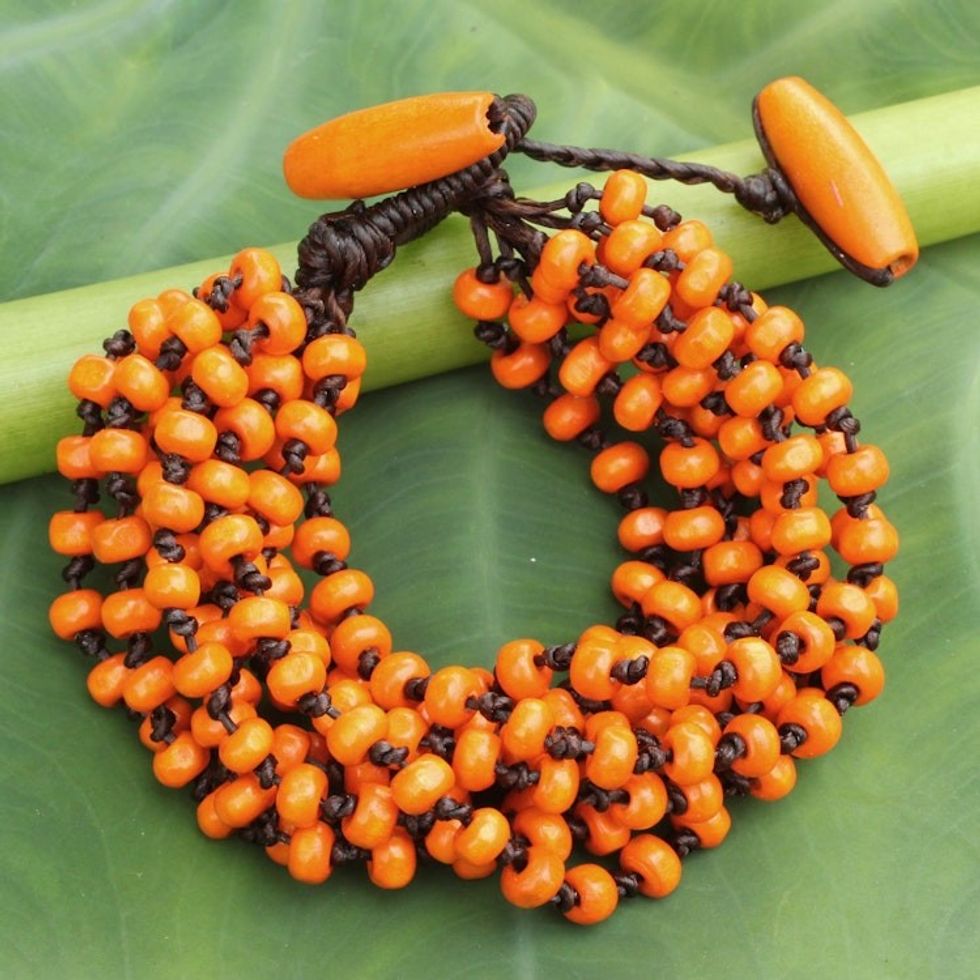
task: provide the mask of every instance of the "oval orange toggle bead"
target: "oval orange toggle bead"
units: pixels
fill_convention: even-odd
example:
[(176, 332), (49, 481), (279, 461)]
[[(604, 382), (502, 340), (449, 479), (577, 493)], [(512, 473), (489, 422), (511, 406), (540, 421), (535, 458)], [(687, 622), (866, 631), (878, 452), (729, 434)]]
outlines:
[(366, 197), (404, 189), (442, 177), (473, 164), (502, 147), (505, 137), (491, 129), (488, 112), (496, 97), (490, 92), (452, 92), (412, 97), (352, 112), (324, 123), (295, 139), (285, 151), (283, 166), (285, 180), (292, 191), (302, 197), (318, 199), (342, 199)]
[(919, 252), (916, 236), (903, 202), (878, 159), (842, 113), (829, 100), (800, 77), (786, 77), (770, 83), (757, 95), (754, 106), (757, 133), (770, 164), (781, 170), (805, 210), (833, 250), (882, 275), (878, 285), (904, 275), (915, 264)]

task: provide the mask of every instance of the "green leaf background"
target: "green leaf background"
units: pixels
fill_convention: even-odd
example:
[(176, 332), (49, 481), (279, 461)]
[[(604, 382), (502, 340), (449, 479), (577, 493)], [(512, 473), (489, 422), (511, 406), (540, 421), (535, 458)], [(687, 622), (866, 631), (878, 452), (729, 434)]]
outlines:
[[(681, 889), (662, 904), (637, 899), (596, 930), (577, 930), (550, 912), (522, 913), (505, 905), (494, 882), (462, 883), (441, 868), (424, 870), (407, 892), (381, 893), (358, 870), (342, 869), (320, 890), (301, 887), (244, 844), (208, 842), (197, 833), (189, 800), (156, 786), (128, 721), (89, 702), (79, 655), (49, 636), (45, 614), (62, 563), (45, 548), (46, 518), (67, 499), (58, 477), (43, 477), (0, 489), (0, 973), (8, 977), (587, 976), (967, 977), (978, 965), (977, 681), (978, 481), (980, 243), (975, 236), (929, 249), (909, 278), (882, 292), (836, 274), (774, 290), (770, 297), (801, 311), (815, 357), (851, 372), (865, 434), (888, 451), (894, 470), (881, 501), (903, 534), (903, 553), (892, 569), (902, 589), (903, 615), (884, 633), (887, 691), (878, 703), (847, 715), (843, 743), (828, 757), (802, 765), (799, 788), (779, 806), (736, 802), (734, 828), (724, 848), (687, 861)], [(980, 83), (980, 8), (969, 0), (789, 3), (455, 2), (448, 0), (259, 3), (0, 0), (0, 297), (10, 299), (300, 236), (313, 213), (309, 203), (289, 198), (279, 176), (279, 151), (296, 132), (349, 108), (422, 91), (461, 88), (529, 92), (539, 102), (539, 136), (667, 154), (745, 137), (752, 94), (778, 74), (802, 73), (850, 112)], [(583, 453), (547, 441), (530, 398), (505, 394), (478, 367), (369, 395), (344, 424), (345, 477), (334, 498), (355, 536), (355, 559), (378, 583), (377, 612), (391, 624), (398, 643), (443, 664), (457, 659), (490, 664), (497, 644), (523, 634), (558, 643), (616, 612), (606, 584), (616, 561), (616, 507), (589, 487)], [(517, 184), (543, 181), (525, 160), (509, 166)]]

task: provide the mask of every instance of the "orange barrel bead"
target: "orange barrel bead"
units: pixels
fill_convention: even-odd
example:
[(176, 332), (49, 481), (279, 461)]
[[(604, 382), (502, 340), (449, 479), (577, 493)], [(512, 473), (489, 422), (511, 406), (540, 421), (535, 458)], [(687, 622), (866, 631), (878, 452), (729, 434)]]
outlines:
[[(584, 233), (575, 229), (565, 229), (555, 233), (545, 244), (541, 254), (539, 264), (535, 271), (538, 280), (542, 280), (550, 289), (567, 292), (574, 288), (578, 283), (581, 266), (594, 264), (595, 245)], [(537, 287), (532, 281), (532, 286), (537, 292)]]
[(363, 572), (355, 569), (347, 568), (329, 575), (316, 584), (310, 596), (310, 608), (313, 615), (322, 623), (335, 623), (350, 609), (362, 609), (374, 599), (374, 587), (370, 578)]
[(253, 395), (264, 390), (271, 390), (279, 396), (281, 402), (286, 402), (300, 398), (303, 392), (304, 380), (301, 361), (297, 357), (290, 355), (277, 356), (261, 353), (255, 353), (251, 363), (245, 369), (249, 379), (248, 395)]
[(780, 740), (778, 731), (771, 721), (760, 715), (750, 714), (741, 714), (736, 716), (725, 726), (723, 735), (738, 735), (745, 747), (745, 752), (732, 762), (731, 769), (738, 774), (749, 778), (762, 776), (770, 771), (776, 763), (780, 755)]
[(162, 452), (179, 454), (192, 462), (201, 462), (209, 458), (214, 450), (217, 438), (217, 430), (211, 420), (200, 414), (182, 409), (167, 410), (159, 417), (154, 432), (154, 440)]
[(800, 77), (786, 77), (770, 83), (755, 97), (754, 108), (757, 133), (769, 162), (783, 173), (803, 207), (824, 236), (846, 255), (871, 270), (886, 273), (885, 282), (904, 274), (917, 262), (918, 246), (913, 228), (902, 201), (877, 158), (839, 110), (829, 100)]
[(232, 578), (234, 574), (230, 559), (240, 556), (251, 561), (259, 555), (263, 546), (261, 528), (252, 516), (237, 514), (230, 514), (219, 518), (207, 525), (201, 533), (199, 541), (200, 552), (205, 565), (214, 572), (226, 578)]
[(282, 286), (282, 273), (278, 262), (272, 254), (265, 250), (253, 247), (244, 249), (236, 254), (230, 263), (229, 275), (232, 279), (241, 278), (241, 285), (236, 288), (232, 298), (235, 304), (248, 311), (264, 294), (281, 290)]
[(585, 823), (588, 833), (585, 843), (586, 850), (598, 856), (609, 855), (621, 849), (630, 838), (630, 831), (615, 819), (610, 810), (599, 812), (591, 804), (579, 803), (574, 809), (574, 815)]
[(726, 402), (736, 415), (748, 418), (756, 417), (761, 411), (776, 400), (783, 388), (783, 377), (773, 364), (765, 360), (756, 360), (747, 366), (734, 378), (727, 383), (724, 392)]
[(780, 711), (777, 718), (777, 726), (781, 731), (785, 725), (796, 725), (803, 729), (806, 734), (806, 738), (791, 754), (800, 758), (813, 758), (829, 752), (838, 742), (842, 733), (841, 717), (831, 703), (820, 693), (810, 693), (804, 690), (786, 703)]
[(330, 654), (336, 664), (342, 669), (352, 674), (358, 673), (361, 655), (373, 651), (379, 658), (386, 658), (391, 651), (392, 643), (391, 635), (384, 623), (372, 616), (363, 614), (345, 619), (335, 627), (330, 639)]
[(706, 780), (712, 773), (714, 763), (715, 747), (712, 739), (701, 726), (693, 722), (681, 722), (670, 727), (662, 740), (663, 746), (671, 751), (673, 758), (663, 766), (663, 771), (670, 780), (680, 786), (688, 786)]
[(662, 451), (660, 457), (660, 467), (665, 480), (673, 486), (684, 489), (692, 489), (705, 485), (717, 474), (721, 464), (717, 451), (711, 443), (701, 438), (694, 438), (692, 446), (685, 446), (678, 442), (668, 444)]
[(578, 342), (565, 357), (559, 368), (558, 374), (559, 382), (571, 394), (584, 398), (592, 394), (604, 375), (613, 370), (614, 364), (603, 356), (599, 349), (598, 339), (593, 335)]
[(853, 645), (839, 645), (821, 671), (821, 680), (824, 688), (828, 691), (840, 684), (850, 684), (857, 688), (858, 696), (854, 702), (855, 706), (861, 706), (873, 700), (882, 692), (885, 682), (884, 670), (881, 662), (875, 653), (861, 646)]
[(665, 509), (657, 507), (644, 507), (631, 511), (624, 516), (619, 524), (618, 533), (619, 542), (624, 549), (631, 552), (638, 552), (650, 547), (663, 543), (663, 531), (667, 513)]
[(488, 92), (451, 92), (407, 98), (352, 112), (330, 120), (296, 138), (287, 149), (283, 161), (284, 176), (290, 189), (299, 196), (318, 199), (342, 199), (368, 197), (432, 181), (474, 164), (504, 146), (504, 135), (491, 129), (490, 112), (496, 96)]
[(274, 445), (276, 435), (274, 423), (267, 410), (258, 402), (250, 398), (244, 398), (234, 406), (220, 409), (215, 416), (214, 425), (219, 433), (229, 432), (237, 437), (239, 458), (244, 462), (254, 461), (266, 455)]
[[(532, 344), (539, 344), (547, 342), (563, 327), (568, 318), (568, 312), (564, 305), (547, 303), (537, 297), (528, 297), (521, 293), (511, 299), (508, 286), (508, 299), (507, 318), (512, 330), (522, 341)], [(498, 315), (489, 319), (499, 319)]]
[(107, 595), (101, 605), (102, 625), (113, 636), (119, 638), (126, 637), (137, 632), (152, 632), (159, 627), (161, 620), (161, 612), (148, 599), (144, 590), (140, 588), (123, 590)]
[(678, 551), (705, 550), (721, 540), (725, 532), (725, 521), (717, 509), (709, 504), (704, 506), (674, 511), (668, 514), (664, 526), (664, 541), (671, 548)]
[(581, 397), (570, 393), (566, 393), (553, 400), (543, 412), (543, 426), (550, 437), (558, 441), (569, 441), (576, 438), (600, 418), (600, 409), (598, 401), (591, 393)]
[(276, 413), (275, 427), (278, 438), (284, 441), (298, 439), (307, 445), (311, 454), (317, 456), (324, 454), (334, 447), (337, 435), (337, 425), (330, 413), (312, 401), (300, 399), (283, 404)]
[(244, 720), (235, 731), (230, 733), (219, 745), (219, 758), (226, 768), (235, 773), (243, 774), (257, 767), (270, 753), (273, 745), (274, 735), (271, 725), (262, 718), (257, 717)]
[(633, 170), (622, 169), (614, 172), (606, 178), (600, 198), (599, 211), (603, 219), (609, 224), (614, 226), (626, 221), (631, 221), (640, 217), (646, 200), (647, 186), (645, 179)]
[(686, 805), (683, 815), (684, 819), (691, 822), (701, 822), (711, 819), (722, 809), (724, 800), (724, 790), (717, 776), (711, 774), (698, 782), (681, 787), (681, 794), (684, 798)]
[(679, 646), (666, 646), (657, 650), (651, 657), (644, 682), (647, 696), (654, 706), (673, 710), (687, 705), (690, 699), (690, 685), (696, 669), (696, 662), (694, 654)]
[(541, 812), (551, 814), (563, 814), (575, 803), (580, 784), (580, 774), (578, 762), (572, 759), (555, 759), (545, 753), (537, 763), (539, 778), (531, 793), (532, 804)]
[(249, 384), (248, 376), (226, 347), (218, 345), (206, 349), (195, 355), (191, 370), (192, 379), (205, 393), (212, 402), (220, 407), (232, 407), (246, 396)]
[(763, 555), (757, 545), (750, 541), (721, 541), (707, 548), (702, 558), (705, 577), (709, 585), (714, 587), (747, 582), (751, 577), (763, 564)]
[(305, 339), (308, 325), (303, 309), (296, 300), (289, 294), (277, 290), (265, 293), (256, 299), (249, 310), (248, 321), (249, 328), (261, 328), (262, 334), (256, 341), (257, 349), (268, 355), (279, 357), (289, 354), (299, 347)]
[(595, 748), (586, 760), (585, 773), (590, 780), (602, 789), (611, 790), (621, 787), (629, 780), (638, 757), (637, 739), (631, 729), (625, 725), (610, 725), (600, 729), (595, 738)]
[(210, 752), (196, 742), (189, 731), (178, 733), (172, 742), (154, 755), (152, 766), (154, 774), (160, 783), (171, 788), (180, 788), (185, 786), (203, 772), (210, 762)]
[(540, 666), (534, 661), (543, 651), (544, 647), (538, 641), (530, 639), (519, 639), (507, 643), (498, 650), (494, 672), (497, 680), (506, 695), (515, 699), (527, 697), (543, 697), (550, 687), (553, 671), (547, 666)]
[(472, 319), (484, 321), (499, 320), (507, 314), (513, 299), (513, 290), (508, 280), (502, 277), (489, 281), (481, 279), (476, 268), (463, 270), (455, 280), (452, 293), (454, 302), (461, 313)]
[(826, 582), (818, 599), (816, 613), (825, 620), (838, 619), (844, 624), (844, 636), (849, 639), (857, 639), (864, 636), (871, 627), (876, 617), (876, 609), (874, 603), (859, 586), (844, 582)]
[(298, 881), (308, 884), (320, 884), (327, 880), (332, 872), (331, 855), (335, 837), (334, 833), (330, 827), (319, 821), (311, 826), (294, 830), (290, 838), (287, 866), (290, 875)]
[(817, 368), (799, 384), (792, 395), (792, 405), (798, 420), (807, 425), (822, 425), (831, 412), (846, 405), (853, 393), (853, 385), (844, 373), (833, 367)]
[(147, 461), (148, 447), (146, 438), (141, 433), (126, 429), (106, 428), (94, 434), (88, 444), (89, 458), (92, 466), (101, 473), (117, 472), (129, 474), (138, 474)]
[(749, 636), (737, 639), (730, 644), (725, 656), (735, 667), (737, 678), (732, 688), (735, 697), (744, 703), (751, 703), (765, 700), (776, 690), (782, 677), (781, 661), (771, 645), (761, 638)]
[(699, 597), (694, 591), (679, 582), (669, 580), (656, 583), (643, 598), (640, 604), (645, 616), (658, 616), (680, 632), (697, 622), (701, 617), (701, 606)]
[(391, 837), (395, 830), (399, 811), (393, 799), (391, 790), (389, 786), (376, 783), (365, 783), (360, 789), (357, 796), (357, 802), (354, 812), (342, 821), (343, 836), (353, 845), (367, 849), (378, 847)]
[(378, 887), (386, 889), (399, 889), (407, 886), (414, 877), (417, 865), (417, 854), (414, 841), (406, 832), (398, 827), (387, 840), (374, 847), (371, 851), (371, 856), (367, 863), (369, 879)]
[(567, 870), (564, 881), (573, 888), (578, 897), (577, 903), (570, 909), (564, 913), (565, 917), (576, 924), (591, 925), (602, 921), (612, 915), (618, 904), (618, 890), (612, 875), (604, 868), (596, 864), (582, 864)]
[(363, 762), (371, 745), (384, 738), (387, 728), (387, 718), (383, 709), (374, 704), (363, 704), (352, 708), (336, 719), (326, 734), (328, 748), (332, 757), (345, 766), (353, 766)]
[(468, 792), (480, 792), (493, 786), (496, 778), (495, 767), (500, 758), (501, 748), (501, 738), (493, 732), (484, 729), (466, 728), (458, 735), (453, 753), (452, 764), (457, 785)]
[(405, 684), (411, 680), (428, 677), (431, 671), (424, 659), (414, 653), (404, 651), (391, 654), (383, 658), (373, 671), (369, 684), (371, 698), (379, 705), (387, 710), (397, 707), (413, 707), (417, 702), (407, 698), (404, 692)]
[(473, 811), (470, 822), (455, 836), (455, 849), (457, 857), (478, 865), (496, 860), (506, 845), (510, 837), (510, 824), (501, 812), (493, 807), (482, 807)]
[(171, 608), (190, 610), (198, 604), (201, 592), (201, 583), (196, 571), (184, 564), (175, 563), (171, 564), (161, 564), (149, 569), (143, 582), (143, 590), (147, 600), (160, 610)]
[(48, 532), (49, 544), (56, 553), (67, 556), (78, 556), (90, 554), (94, 551), (92, 537), (94, 530), (106, 520), (102, 512), (93, 510), (79, 513), (72, 511), (58, 511), (50, 518)]
[(71, 368), (68, 378), (68, 387), (75, 398), (94, 402), (105, 409), (117, 394), (117, 388), (114, 381), (116, 364), (107, 357), (95, 355), (83, 355)]
[(628, 287), (617, 297), (611, 305), (613, 319), (635, 328), (649, 328), (665, 307), (670, 296), (670, 285), (666, 278), (653, 269), (639, 268), (630, 275)]
[(172, 679), (173, 664), (167, 657), (157, 656), (130, 671), (123, 692), (123, 697), (127, 705), (131, 710), (143, 713), (148, 713), (171, 698), (176, 692)]
[(806, 610), (793, 612), (779, 624), (775, 642), (780, 643), (785, 634), (795, 638), (795, 645), (798, 652), (793, 660), (783, 660), (784, 664), (795, 673), (806, 674), (819, 669), (829, 660), (834, 651), (836, 642), (834, 633), (821, 616)]
[(263, 517), (272, 524), (282, 526), (292, 525), (303, 512), (304, 500), (300, 490), (285, 477), (267, 470), (257, 470), (250, 473), (248, 477), (250, 486), (248, 505), (251, 510)]
[(56, 463), (58, 471), (61, 475), (69, 479), (94, 478), (100, 476), (100, 471), (91, 460), (90, 451), (91, 437), (77, 436), (68, 436), (59, 440), (56, 446)]
[(101, 706), (107, 708), (115, 706), (121, 698), (131, 669), (125, 666), (125, 654), (120, 653), (109, 657), (94, 665), (87, 676), (87, 688), (92, 699)]
[(418, 815), (430, 809), (440, 797), (448, 793), (455, 781), (453, 770), (445, 760), (432, 754), (424, 754), (398, 772), (391, 781), (391, 789), (395, 803), (404, 812), (411, 815)]
[(501, 890), (507, 901), (520, 908), (536, 908), (546, 904), (558, 893), (563, 881), (565, 870), (564, 859), (551, 848), (533, 843), (526, 851), (526, 862), (519, 870), (515, 864), (508, 864), (501, 873)]
[(709, 849), (719, 846), (723, 842), (731, 828), (731, 818), (727, 809), (722, 807), (714, 816), (702, 822), (687, 821), (686, 815), (673, 819), (675, 826), (681, 826), (691, 831), (698, 837), (699, 845), (702, 849)]
[(751, 601), (774, 613), (777, 617), (785, 617), (795, 612), (807, 609), (810, 603), (810, 595), (805, 583), (783, 567), (768, 564), (754, 572), (748, 583), (748, 594)]
[(782, 754), (769, 772), (752, 780), (750, 786), (750, 792), (752, 796), (758, 799), (769, 802), (781, 799), (790, 793), (795, 786), (797, 777), (795, 762), (791, 756)]
[(766, 449), (761, 463), (766, 479), (780, 484), (807, 476), (817, 471), (823, 459), (823, 451), (818, 439), (809, 435), (795, 435)]
[(517, 761), (535, 759), (543, 753), (545, 739), (554, 723), (554, 717), (548, 704), (540, 698), (524, 698), (516, 704), (511, 714), (500, 730), (504, 751)]
[(640, 774), (633, 774), (621, 785), (629, 797), (628, 803), (617, 803), (610, 806), (610, 811), (616, 820), (631, 830), (647, 830), (659, 822), (665, 815), (668, 803), (667, 792), (662, 779), (655, 773), (647, 772)]
[(641, 220), (627, 220), (616, 224), (609, 236), (604, 239), (601, 246), (601, 259), (610, 271), (621, 276), (628, 277), (642, 266), (644, 261), (661, 247), (662, 237), (660, 232), (652, 223)]
[(800, 344), (803, 340), (805, 331), (803, 323), (795, 312), (785, 307), (773, 306), (764, 311), (746, 328), (744, 340), (750, 352), (760, 359), (775, 364), (779, 362), (780, 356), (787, 346), (792, 343)]
[(889, 622), (897, 616), (899, 608), (899, 600), (898, 591), (893, 580), (885, 575), (880, 575), (871, 580), (865, 588), (866, 594), (871, 598), (875, 605), (878, 618), (884, 623)]
[(785, 511), (774, 522), (771, 532), (772, 547), (783, 556), (796, 555), (803, 551), (820, 550), (831, 543), (831, 524), (822, 508), (814, 506)]
[(681, 366), (701, 371), (708, 368), (725, 352), (731, 342), (734, 334), (734, 326), (730, 317), (718, 307), (709, 306), (695, 314), (689, 321), (685, 330), (678, 335), (670, 351)]
[(827, 463), (827, 478), (831, 488), (837, 496), (846, 497), (862, 495), (875, 491), (887, 482), (889, 475), (889, 465), (884, 453), (875, 445), (863, 445), (854, 452), (833, 455)]
[(625, 429), (636, 432), (646, 431), (652, 424), (658, 410), (662, 406), (663, 398), (660, 381), (653, 375), (640, 373), (627, 380), (616, 396), (613, 407), (616, 422)]
[(529, 387), (539, 380), (547, 371), (550, 364), (551, 356), (546, 345), (521, 343), (516, 349), (509, 353), (502, 349), (496, 350), (492, 356), (490, 364), (493, 376), (502, 387), (510, 389), (520, 389)]
[(566, 821), (562, 815), (546, 813), (531, 805), (512, 815), (511, 822), (514, 833), (523, 836), (530, 842), (531, 846), (542, 847), (554, 853), (563, 861), (567, 859), (573, 847), (573, 839)]
[(622, 442), (604, 449), (593, 458), (590, 471), (593, 482), (604, 493), (616, 493), (624, 487), (642, 480), (649, 470), (649, 455), (642, 446), (634, 442)]
[(477, 676), (466, 668), (458, 666), (448, 666), (430, 675), (423, 702), (429, 718), (433, 724), (453, 729), (460, 727), (472, 717), (475, 709), (467, 706), (467, 701), (482, 693), (483, 689)]
[(641, 834), (634, 837), (620, 853), (620, 866), (624, 872), (635, 874), (639, 877), (639, 892), (645, 896), (652, 898), (664, 898), (676, 889), (681, 879), (682, 870), (680, 858), (670, 845), (661, 838), (650, 834)]
[(291, 630), (289, 606), (279, 600), (256, 596), (246, 596), (238, 601), (232, 608), (228, 615), (228, 620), (235, 638), (242, 643), (247, 643), (265, 637), (283, 639)]
[(195, 530), (203, 521), (205, 509), (204, 500), (195, 492), (183, 486), (175, 485), (161, 481), (150, 486), (143, 497), (142, 514), (148, 523), (157, 528), (167, 528), (178, 533), (185, 533)]
[(703, 249), (709, 247), (713, 244), (713, 238), (710, 231), (702, 222), (695, 219), (681, 222), (665, 233), (663, 239), (663, 247), (672, 249), (685, 264), (690, 261)]
[(196, 816), (198, 827), (205, 836), (211, 839), (218, 840), (225, 839), (233, 833), (233, 829), (222, 822), (217, 815), (214, 805), (215, 792), (211, 792), (197, 805)]
[(648, 322), (638, 326), (621, 320), (610, 319), (600, 329), (598, 334), (600, 354), (609, 361), (619, 364), (630, 360), (636, 356), (647, 342), (650, 336), (650, 326)]
[(49, 608), (49, 621), (54, 633), (62, 639), (72, 640), (78, 632), (102, 628), (103, 622), (102, 616), (103, 596), (95, 589), (80, 589), (62, 594), (55, 598)]
[(692, 307), (707, 307), (714, 303), (719, 291), (731, 276), (733, 268), (732, 260), (726, 253), (714, 247), (708, 247), (698, 252), (686, 266), (677, 279), (675, 286), (676, 293), (685, 303)]
[(249, 474), (237, 466), (214, 459), (209, 459), (194, 466), (186, 483), (187, 488), (199, 494), (205, 501), (217, 504), (227, 509), (236, 509), (242, 507), (248, 499), (250, 489)]
[(193, 653), (187, 653), (174, 664), (172, 679), (176, 690), (185, 697), (202, 698), (222, 685), (230, 678), (234, 664), (232, 656), (227, 647), (218, 642), (202, 642)]
[(166, 317), (165, 328), (171, 333), (177, 336), (191, 354), (195, 354), (220, 343), (222, 336), (222, 328), (221, 323), (214, 311), (206, 304), (194, 298), (189, 298), (171, 311)]
[(897, 531), (891, 523), (882, 517), (871, 517), (869, 511), (869, 518), (847, 522), (840, 533), (836, 545), (836, 549), (843, 559), (850, 564), (855, 565), (866, 563), (887, 563), (896, 557), (899, 547), (899, 539)]
[(164, 373), (148, 359), (139, 353), (134, 353), (119, 360), (116, 364), (113, 376), (113, 382), (120, 395), (124, 397), (140, 412), (154, 412), (164, 405), (170, 394), (171, 385)]

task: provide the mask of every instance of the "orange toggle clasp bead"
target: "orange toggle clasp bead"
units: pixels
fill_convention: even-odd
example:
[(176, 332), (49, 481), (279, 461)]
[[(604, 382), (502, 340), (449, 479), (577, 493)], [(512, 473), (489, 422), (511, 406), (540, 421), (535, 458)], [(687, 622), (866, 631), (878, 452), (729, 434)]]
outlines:
[(886, 285), (907, 272), (916, 262), (919, 252), (916, 235), (903, 202), (879, 160), (841, 112), (828, 99), (799, 77), (786, 77), (768, 84), (755, 98), (753, 112), (757, 135), (769, 165), (781, 171), (803, 209), (797, 212), (845, 267), (876, 285)]
[(504, 142), (504, 134), (493, 130), (489, 113), (497, 96), (489, 92), (450, 92), (412, 97), (352, 112), (324, 123), (296, 138), (287, 149), (283, 161), (284, 176), (291, 190), (299, 196), (317, 199), (342, 199), (366, 197), (392, 192), (441, 178), (473, 164), (500, 149)]

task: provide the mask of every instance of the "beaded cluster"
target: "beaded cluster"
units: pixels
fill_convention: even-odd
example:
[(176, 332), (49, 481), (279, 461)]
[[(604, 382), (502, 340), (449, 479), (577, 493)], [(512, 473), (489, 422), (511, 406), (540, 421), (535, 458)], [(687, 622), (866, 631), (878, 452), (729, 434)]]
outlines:
[[(493, 668), (450, 666), (433, 671), (418, 653), (397, 650), (384, 623), (366, 611), (375, 596), (370, 576), (348, 565), (350, 535), (333, 515), (327, 488), (340, 477), (336, 419), (355, 404), (367, 357), (340, 309), (314, 309), (266, 251), (247, 249), (190, 295), (175, 289), (136, 304), (101, 356), (83, 356), (68, 377), (85, 430), (58, 442), (58, 470), (71, 481), (76, 505), (51, 517), (50, 545), (69, 560), (50, 618), (54, 631), (95, 659), (87, 686), (96, 703), (132, 712), (160, 783), (193, 789), (200, 831), (211, 838), (246, 837), (302, 882), (323, 883), (338, 863), (363, 861), (375, 885), (401, 889), (413, 879), (419, 859), (445, 863), (464, 879), (499, 874), (503, 896), (522, 908), (553, 904), (571, 921), (589, 925), (607, 918), (624, 896), (666, 897), (679, 884), (683, 856), (721, 844), (730, 829), (729, 796), (781, 799), (795, 786), (797, 760), (823, 755), (840, 739), (844, 711), (875, 699), (885, 682), (877, 650), (882, 625), (897, 614), (897, 591), (882, 567), (897, 553), (897, 534), (874, 500), (889, 471), (881, 449), (858, 442), (849, 381), (838, 369), (813, 365), (799, 317), (730, 281), (732, 265), (703, 224), (645, 204), (646, 183), (632, 171), (618, 171), (593, 195), (579, 186), (572, 219), (518, 262), (508, 246), (495, 258), (477, 221), (481, 261), (454, 284), (454, 299), (492, 349), (492, 373), (505, 388), (529, 388), (547, 399), (543, 426), (556, 440), (581, 442), (592, 454), (591, 480), (626, 508), (617, 534), (630, 558), (613, 571), (612, 591), (627, 610), (614, 627), (596, 624), (571, 643), (551, 646), (520, 638), (500, 648)], [(643, 433), (660, 440), (659, 472), (679, 494), (675, 509), (651, 506), (644, 488), (653, 447)], [(631, 440), (612, 442), (600, 428), (603, 398)], [(98, 565), (113, 569), (113, 587), (105, 595), (81, 581)], [(842, 502), (831, 517), (817, 503), (821, 479)], [(572, 862), (576, 847), (606, 862)], [(298, 568), (319, 576), (308, 595)], [(835, 577), (828, 548), (849, 567)], [(113, 517), (96, 507), (106, 495), (116, 504)]]

